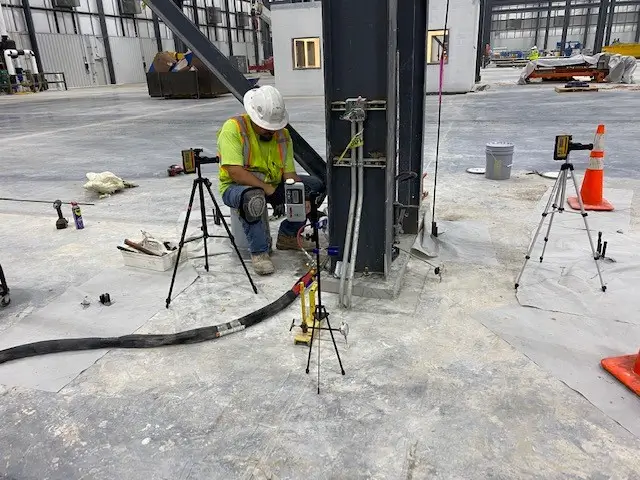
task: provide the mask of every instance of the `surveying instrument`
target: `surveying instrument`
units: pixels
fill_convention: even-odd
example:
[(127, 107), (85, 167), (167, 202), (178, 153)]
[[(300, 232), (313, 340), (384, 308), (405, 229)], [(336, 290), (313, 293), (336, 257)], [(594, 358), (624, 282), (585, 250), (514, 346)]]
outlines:
[[(171, 301), (171, 296), (174, 285), (182, 251), (184, 244), (203, 238), (205, 265), (205, 271), (209, 271), (208, 249), (207, 242), (208, 238), (228, 238), (230, 241), (252, 287), (255, 294), (259, 293), (255, 285), (237, 246), (234, 238), (214, 196), (211, 188), (212, 182), (207, 178), (202, 176), (201, 169), (201, 165), (206, 164), (215, 164), (220, 162), (219, 157), (205, 157), (200, 155), (203, 150), (199, 148), (191, 149), (193, 153), (193, 162), (197, 175), (193, 182), (191, 193), (182, 232), (169, 291), (166, 301), (166, 308), (169, 308)], [(226, 231), (227, 235), (213, 235), (209, 234), (205, 209), (204, 188), (206, 188), (214, 206), (214, 222), (218, 225), (222, 224)], [(188, 238), (185, 238), (196, 192), (198, 192), (201, 218), (201, 226), (202, 234)]]
[(604, 283), (598, 261), (599, 257), (596, 251), (587, 220), (587, 215), (575, 177), (573, 164), (569, 162), (569, 152), (580, 150), (592, 150), (594, 145), (590, 144), (573, 143), (571, 134), (556, 136), (554, 151), (554, 160), (564, 161), (560, 168), (560, 172), (552, 189), (541, 219), (529, 248), (525, 256), (525, 261), (515, 283), (515, 290), (519, 287), (521, 278), (547, 216), (550, 215), (549, 221), (544, 239), (544, 244), (540, 259), (542, 263), (548, 241), (555, 214), (565, 212), (566, 189), (569, 173), (571, 173), (571, 177), (575, 190), (580, 209), (580, 214), (583, 219), (597, 271), (602, 291), (607, 291)]

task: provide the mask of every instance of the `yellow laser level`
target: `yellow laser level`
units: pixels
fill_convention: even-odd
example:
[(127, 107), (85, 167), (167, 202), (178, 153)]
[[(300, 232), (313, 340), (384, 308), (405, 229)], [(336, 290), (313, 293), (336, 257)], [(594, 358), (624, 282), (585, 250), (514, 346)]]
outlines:
[(570, 135), (560, 135), (556, 137), (554, 149), (554, 160), (566, 160), (570, 151), (570, 147), (572, 136)]
[(184, 173), (187, 174), (195, 173), (196, 171), (195, 154), (193, 149), (190, 149), (181, 151), (182, 155), (182, 161), (183, 165)]

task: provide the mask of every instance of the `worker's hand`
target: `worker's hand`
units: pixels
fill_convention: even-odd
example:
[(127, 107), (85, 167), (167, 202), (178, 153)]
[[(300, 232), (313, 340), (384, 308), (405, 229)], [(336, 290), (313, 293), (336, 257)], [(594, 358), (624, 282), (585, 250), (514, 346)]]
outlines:
[(305, 201), (305, 207), (306, 213), (308, 216), (311, 210), (311, 204), (309, 200)]
[(263, 189), (267, 197), (271, 196), (275, 192), (276, 188), (271, 185), (267, 184), (264, 185)]

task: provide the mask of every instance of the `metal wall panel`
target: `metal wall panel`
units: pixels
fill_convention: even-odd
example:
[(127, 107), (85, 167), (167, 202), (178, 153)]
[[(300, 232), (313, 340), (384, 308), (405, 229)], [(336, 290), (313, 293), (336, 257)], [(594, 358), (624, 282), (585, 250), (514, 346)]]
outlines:
[(164, 52), (165, 51), (175, 51), (175, 44), (173, 38), (162, 38), (162, 43)]
[(92, 86), (94, 82), (91, 72), (85, 67), (86, 53), (82, 37), (77, 35), (37, 33), (36, 36), (39, 47), (44, 70), (46, 72), (64, 72), (68, 87), (75, 87)]
[(8, 31), (9, 37), (16, 42), (17, 48), (22, 49), (31, 49), (30, 39), (28, 34), (24, 33), (17, 33)]
[(145, 68), (145, 71), (148, 71), (152, 63), (155, 56), (158, 52), (157, 44), (155, 39), (147, 38), (141, 38), (140, 41), (141, 43), (142, 55)]
[(136, 38), (116, 37), (109, 37), (112, 53), (112, 55), (117, 84), (137, 83), (146, 82), (146, 77), (143, 62), (140, 39)]

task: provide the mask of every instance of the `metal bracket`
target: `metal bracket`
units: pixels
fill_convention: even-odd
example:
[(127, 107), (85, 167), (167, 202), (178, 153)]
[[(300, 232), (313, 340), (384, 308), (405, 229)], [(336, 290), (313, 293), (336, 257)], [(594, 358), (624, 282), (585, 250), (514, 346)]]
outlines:
[[(366, 168), (386, 168), (386, 157), (381, 157), (379, 158), (369, 158), (363, 159), (363, 166)], [(350, 158), (343, 158), (340, 162), (339, 157), (333, 157), (333, 165), (337, 167), (350, 167), (352, 164)]]
[(346, 118), (350, 110), (359, 109), (366, 111), (382, 111), (386, 110), (387, 103), (386, 100), (367, 100), (361, 97), (356, 98), (350, 98), (345, 101), (335, 101), (331, 103), (331, 111), (343, 111), (346, 113), (340, 118), (347, 120), (360, 121), (364, 121), (366, 114), (362, 118), (362, 120), (358, 119)]
[(366, 118), (366, 99), (361, 97), (355, 98), (350, 98), (345, 101), (345, 113), (341, 117), (341, 119), (353, 122), (363, 122)]

